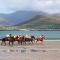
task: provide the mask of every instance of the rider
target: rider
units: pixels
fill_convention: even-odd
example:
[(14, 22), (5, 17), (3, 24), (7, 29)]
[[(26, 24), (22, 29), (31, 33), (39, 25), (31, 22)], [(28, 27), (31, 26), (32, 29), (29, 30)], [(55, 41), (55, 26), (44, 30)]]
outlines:
[(30, 38), (30, 36), (26, 34), (25, 38), (26, 36), (26, 38)]
[(45, 35), (40, 35), (39, 38), (43, 38), (44, 36)]
[(9, 37), (9, 35), (6, 35), (6, 37)]
[(44, 35), (40, 35), (42, 36), (38, 37), (42, 39), (42, 43), (45, 38), (45, 36)]
[(35, 38), (32, 34), (31, 35), (30, 33), (30, 38), (34, 39), (33, 40), (34, 42)]
[(9, 34), (9, 37), (12, 37), (12, 34)]
[(7, 34), (6, 37), (12, 37), (12, 34)]
[(45, 36), (43, 35), (40, 36), (43, 38), (45, 38)]
[(22, 37), (24, 35), (18, 35), (18, 37)]

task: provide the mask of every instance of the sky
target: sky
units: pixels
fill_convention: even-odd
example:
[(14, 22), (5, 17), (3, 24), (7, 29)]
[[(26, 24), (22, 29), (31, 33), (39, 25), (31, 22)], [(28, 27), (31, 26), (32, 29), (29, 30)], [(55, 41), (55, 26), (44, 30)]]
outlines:
[(46, 13), (52, 14), (56, 13), (60, 13), (60, 0), (0, 0), (0, 13), (4, 13), (8, 14), (12, 13), (16, 11), (24, 10), (29, 11), (42, 11)]

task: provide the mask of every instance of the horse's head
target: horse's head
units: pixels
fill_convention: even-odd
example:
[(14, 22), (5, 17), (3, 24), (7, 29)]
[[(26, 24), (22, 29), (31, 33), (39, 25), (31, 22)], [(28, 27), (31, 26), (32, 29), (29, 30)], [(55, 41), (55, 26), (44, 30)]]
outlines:
[(31, 35), (31, 37), (30, 35), (31, 39), (35, 39), (35, 37)]

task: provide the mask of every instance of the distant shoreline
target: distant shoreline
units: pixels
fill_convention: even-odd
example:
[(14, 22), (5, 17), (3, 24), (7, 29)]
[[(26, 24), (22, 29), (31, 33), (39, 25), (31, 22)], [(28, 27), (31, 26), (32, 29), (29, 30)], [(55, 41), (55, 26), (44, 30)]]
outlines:
[(60, 31), (60, 29), (21, 29), (19, 30), (0, 30), (1, 31)]

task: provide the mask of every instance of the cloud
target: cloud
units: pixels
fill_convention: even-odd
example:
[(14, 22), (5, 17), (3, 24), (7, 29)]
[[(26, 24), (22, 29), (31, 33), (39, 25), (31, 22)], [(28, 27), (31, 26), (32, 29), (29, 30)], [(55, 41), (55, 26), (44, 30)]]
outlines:
[(0, 12), (6, 13), (10, 13), (18, 10), (25, 10), (30, 11), (28, 10), (39, 11), (43, 11), (49, 13), (59, 13), (60, 11), (60, 0), (0, 0)]
[(33, 9), (34, 7), (36, 11), (40, 11), (39, 10), (49, 13), (60, 13), (60, 1), (58, 0), (42, 0), (44, 1), (40, 0), (36, 0), (34, 3)]

